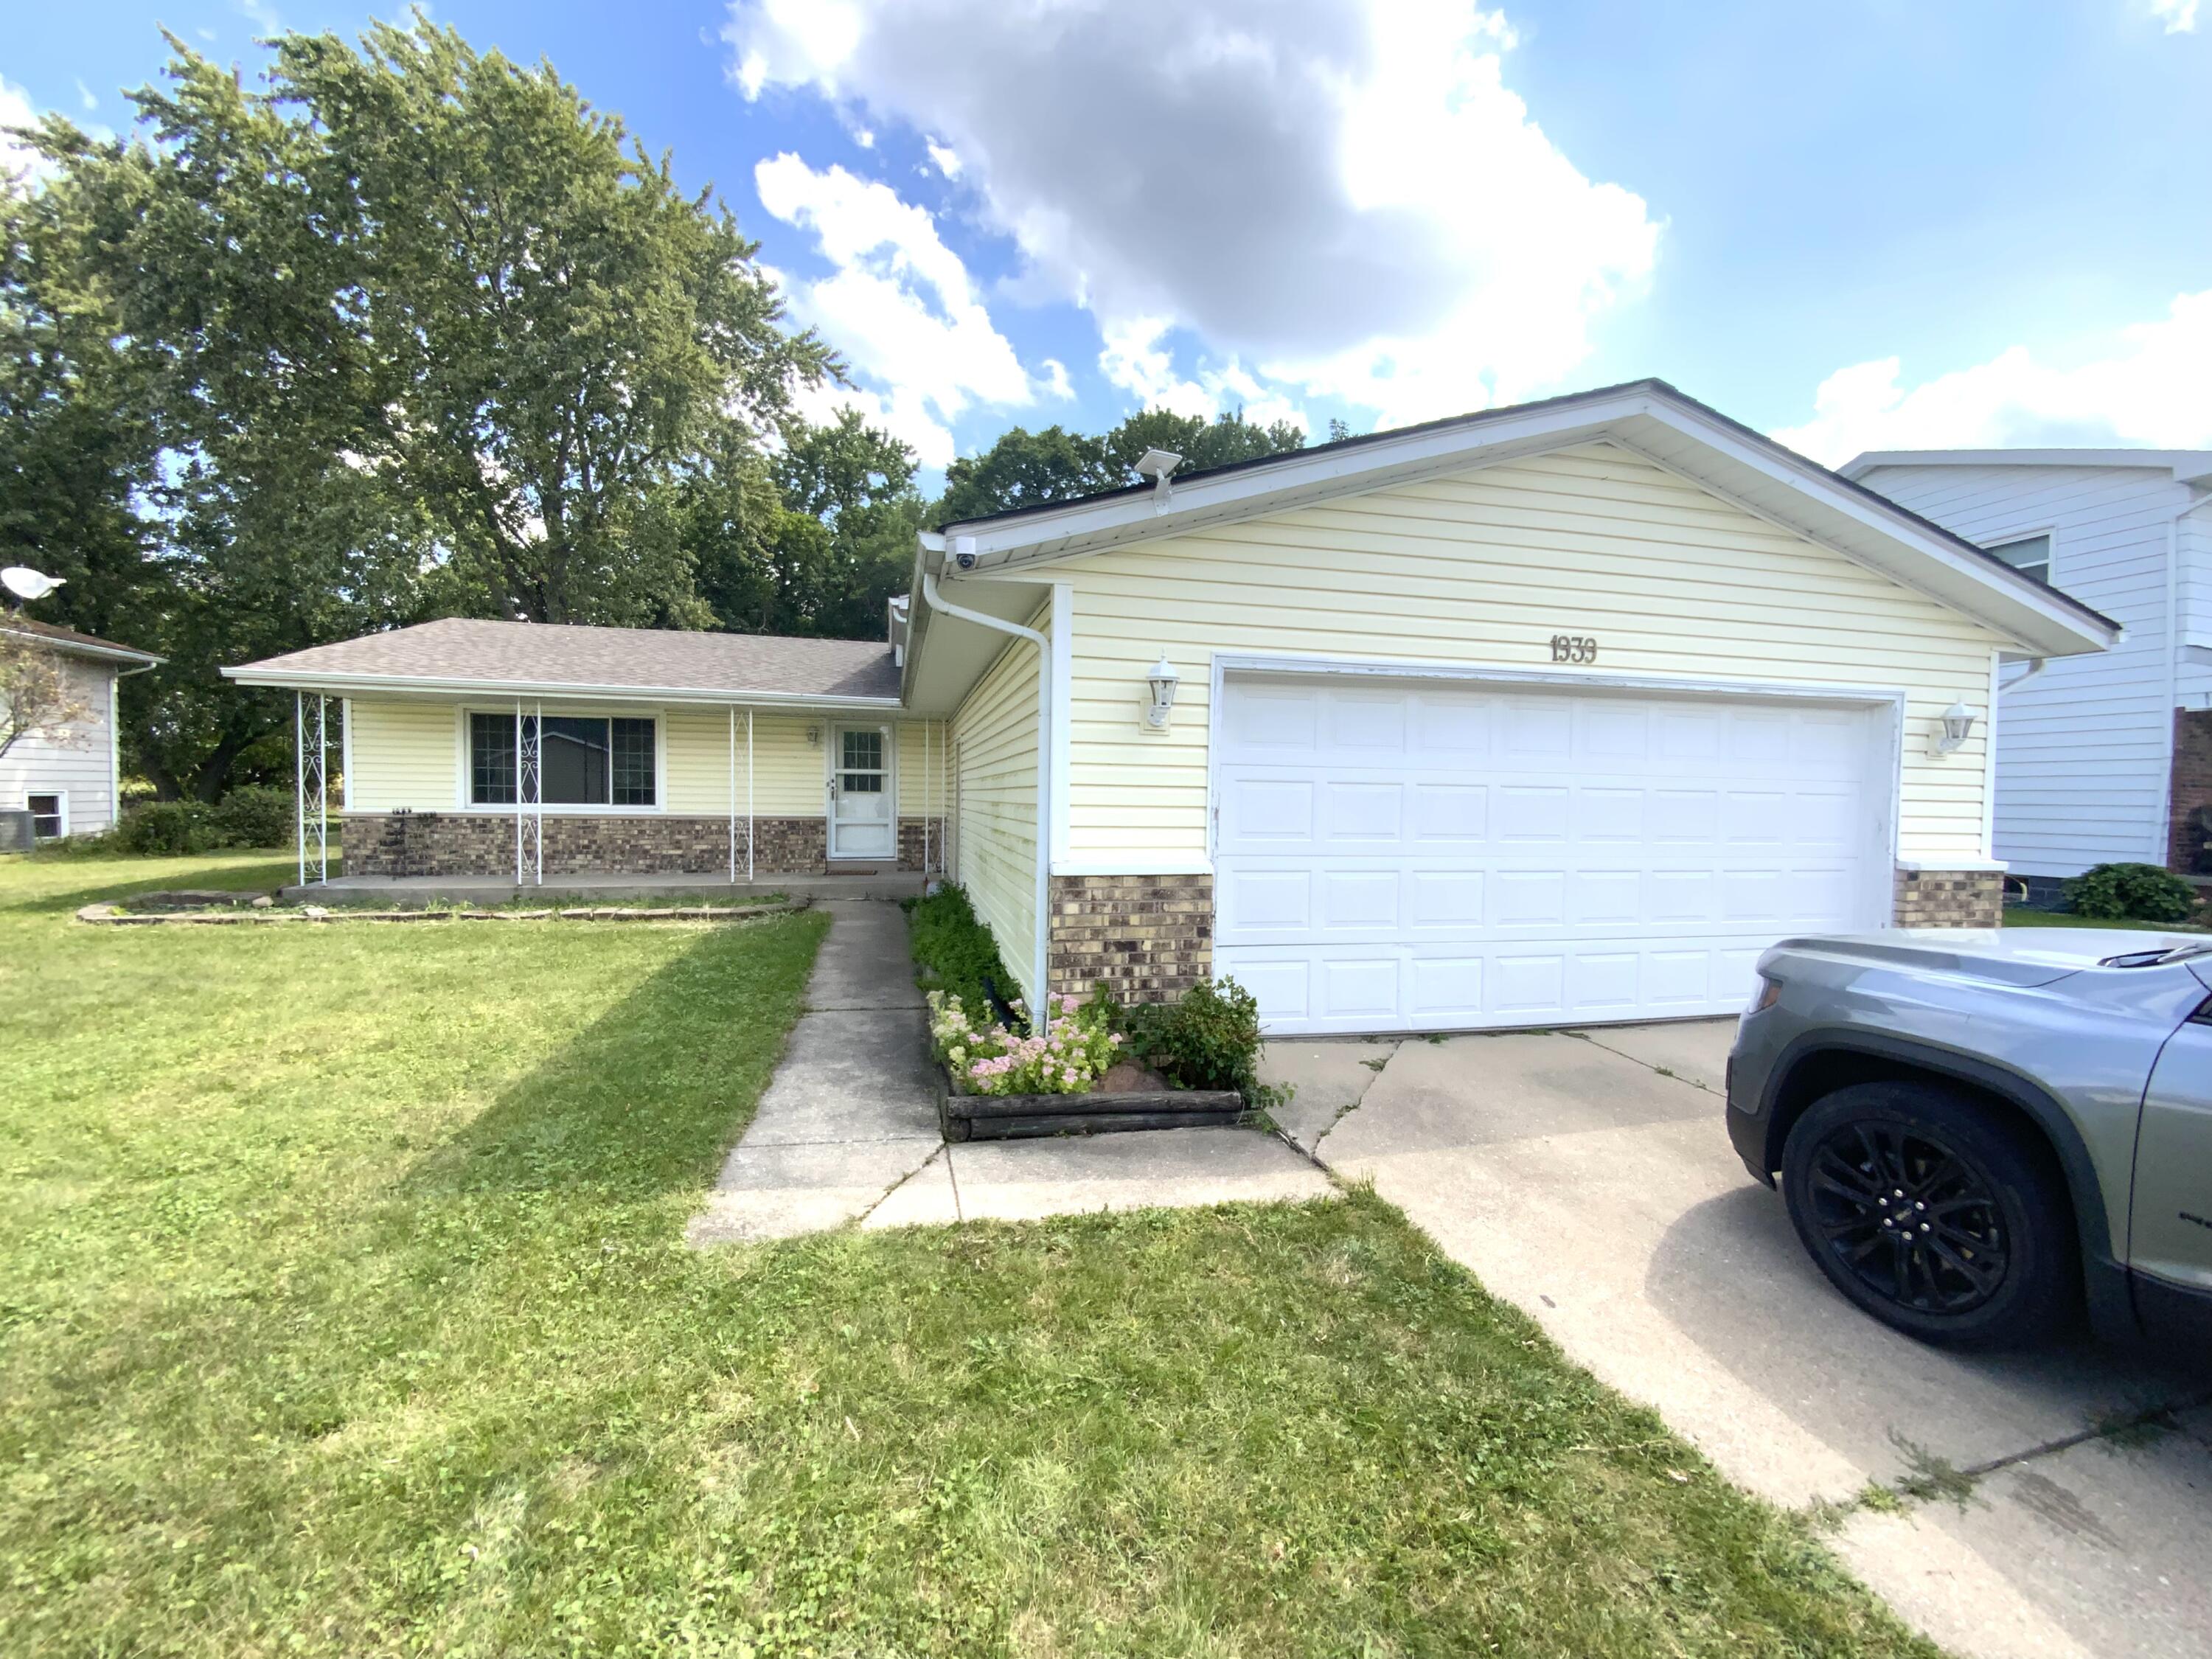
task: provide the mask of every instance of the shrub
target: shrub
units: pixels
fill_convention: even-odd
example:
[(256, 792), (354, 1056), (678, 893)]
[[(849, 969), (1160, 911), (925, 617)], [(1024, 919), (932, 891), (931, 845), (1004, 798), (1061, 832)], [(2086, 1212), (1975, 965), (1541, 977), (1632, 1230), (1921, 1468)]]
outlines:
[(936, 989), (927, 993), (933, 1050), (969, 1093), (983, 1095), (1085, 1093), (1113, 1063), (1124, 1038), (1111, 1030), (1112, 1006), (1109, 999), (1097, 998), (1079, 1006), (1071, 997), (1059, 996), (1045, 1036), (1018, 1036), (1001, 1023), (976, 1027), (958, 997)]
[(218, 842), (210, 807), (198, 801), (155, 801), (129, 810), (112, 834), (114, 847), (127, 854), (157, 856), (197, 854), (210, 850)]
[(1025, 1023), (1015, 1016), (1011, 999), (1016, 984), (1003, 963), (989, 927), (976, 918), (966, 893), (957, 885), (946, 884), (927, 896), (903, 902), (909, 921), (911, 950), (918, 966), (917, 982), (926, 990), (941, 990), (977, 1016), (994, 1015), (1025, 1030)]
[(2072, 909), (2083, 916), (2098, 919), (2171, 922), (2187, 921), (2197, 908), (2196, 892), (2190, 884), (2160, 867), (2143, 863), (2111, 863), (2097, 865), (2064, 884)]
[(265, 786), (248, 785), (234, 789), (222, 799), (211, 813), (212, 827), (222, 845), (241, 848), (265, 848), (291, 846), (295, 836), (295, 802), (291, 792)]
[(1200, 981), (1175, 1003), (1138, 1006), (1124, 1013), (1132, 1052), (1179, 1086), (1189, 1089), (1239, 1091), (1254, 1104), (1266, 1104), (1273, 1093), (1259, 1083), (1256, 1072), (1261, 1036), (1256, 1000), (1232, 979)]

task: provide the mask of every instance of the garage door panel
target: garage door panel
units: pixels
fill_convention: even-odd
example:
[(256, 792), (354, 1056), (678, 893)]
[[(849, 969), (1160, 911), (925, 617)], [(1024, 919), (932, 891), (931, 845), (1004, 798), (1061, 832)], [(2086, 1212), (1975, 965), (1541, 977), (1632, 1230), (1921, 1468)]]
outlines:
[(1485, 872), (1478, 870), (1415, 869), (1407, 873), (1409, 923), (1415, 931), (1444, 929), (1468, 930), (1480, 928), (1484, 923)]
[(1634, 951), (1620, 951), (1605, 952), (1579, 951), (1571, 959), (1568, 1008), (1573, 1015), (1595, 1018), (1633, 1013), (1641, 1005), (1638, 980), (1639, 955)]
[(1315, 840), (1315, 784), (1311, 780), (1261, 776), (1238, 776), (1223, 781), (1223, 851), (1229, 852), (1262, 848), (1305, 850)]
[(1486, 704), (1463, 699), (1416, 695), (1411, 731), (1418, 754), (1449, 755), (1457, 764), (1486, 755), (1491, 744), (1492, 711)]
[(1741, 1006), (1759, 951), (1786, 933), (1878, 927), (1887, 907), (1888, 860), (1877, 840), (1888, 791), (1870, 782), (1887, 762), (1867, 709), (1659, 696), (1332, 681), (1317, 678), (1252, 714), (1243, 676), (1227, 684), (1216, 786), (1224, 807), (1217, 851), (1216, 964), (1253, 990), (1272, 1030), (1439, 1029), (1723, 1012)]
[(1495, 838), (1504, 844), (1564, 844), (1570, 837), (1571, 793), (1565, 786), (1510, 784), (1498, 789)]
[(1321, 927), (1329, 933), (1351, 931), (1396, 933), (1401, 921), (1403, 876), (1396, 868), (1373, 870), (1334, 870), (1324, 872), (1320, 878)]
[(1439, 844), (1478, 843), (1486, 837), (1488, 824), (1488, 790), (1484, 785), (1425, 782), (1410, 784), (1413, 799), (1413, 838), (1425, 849)]
[(1330, 781), (1322, 785), (1322, 819), (1325, 840), (1333, 847), (1349, 848), (1365, 843), (1385, 843), (1395, 846), (1402, 837), (1406, 786), (1400, 781), (1357, 782)]
[(1401, 754), (1406, 749), (1407, 716), (1407, 698), (1400, 692), (1380, 689), (1370, 692), (1338, 690), (1328, 700), (1325, 721), (1329, 746), (1362, 758)]

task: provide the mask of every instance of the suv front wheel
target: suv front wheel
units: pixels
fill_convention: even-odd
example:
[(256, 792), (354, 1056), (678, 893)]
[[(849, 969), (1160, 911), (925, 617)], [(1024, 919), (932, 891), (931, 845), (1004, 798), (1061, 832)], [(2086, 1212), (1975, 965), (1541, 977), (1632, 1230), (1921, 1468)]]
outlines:
[(2077, 1273), (2069, 1208), (2057, 1177), (1994, 1113), (1972, 1099), (1933, 1083), (1883, 1082), (1848, 1086), (1818, 1101), (1791, 1128), (1784, 1150), (1782, 1186), (1789, 1212), (1804, 1245), (1832, 1283), (1859, 1307), (1899, 1330), (1929, 1342), (1960, 1346), (2010, 1346), (2046, 1337), (2064, 1322), (2076, 1298)]

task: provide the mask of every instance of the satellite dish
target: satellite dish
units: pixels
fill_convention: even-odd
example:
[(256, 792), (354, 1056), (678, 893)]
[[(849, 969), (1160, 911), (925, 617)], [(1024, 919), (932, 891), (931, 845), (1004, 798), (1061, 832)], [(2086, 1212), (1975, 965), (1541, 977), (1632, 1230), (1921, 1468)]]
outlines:
[(0, 569), (0, 584), (20, 599), (28, 601), (42, 599), (65, 583), (65, 579), (53, 578), (32, 568), (19, 566)]

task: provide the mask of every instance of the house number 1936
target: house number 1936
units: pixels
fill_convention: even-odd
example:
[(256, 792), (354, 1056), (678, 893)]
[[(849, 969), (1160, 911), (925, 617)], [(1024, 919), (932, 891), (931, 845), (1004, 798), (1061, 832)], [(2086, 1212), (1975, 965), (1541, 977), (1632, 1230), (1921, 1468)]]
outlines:
[(1559, 634), (1550, 638), (1551, 659), (1553, 662), (1583, 664), (1595, 661), (1598, 654), (1598, 642), (1595, 637)]

